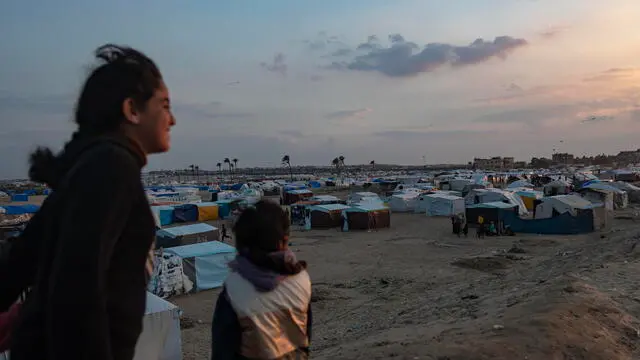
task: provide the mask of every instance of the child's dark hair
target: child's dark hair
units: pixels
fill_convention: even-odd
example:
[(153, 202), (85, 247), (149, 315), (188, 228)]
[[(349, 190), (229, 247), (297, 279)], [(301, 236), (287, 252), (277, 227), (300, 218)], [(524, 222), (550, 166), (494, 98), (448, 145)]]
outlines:
[(292, 265), (292, 267), (285, 269), (273, 269), (279, 265), (274, 263), (273, 258), (268, 254), (282, 250), (282, 244), (290, 232), (290, 221), (288, 216), (281, 206), (272, 202), (261, 200), (251, 207), (246, 208), (238, 218), (232, 229), (235, 236), (236, 247), (241, 255), (246, 257), (251, 261), (258, 266), (293, 274), (297, 273), (306, 267), (306, 263), (302, 261)]
[[(67, 145), (81, 136), (89, 136), (100, 135), (118, 130), (120, 126), (125, 120), (123, 112), (123, 103), (127, 98), (131, 98), (137, 110), (143, 110), (148, 102), (162, 83), (162, 76), (156, 64), (144, 54), (132, 48), (108, 44), (95, 49), (95, 57), (102, 63), (92, 71), (84, 84), (76, 104), (74, 121), (78, 128)], [(30, 164), (29, 177), (34, 181), (55, 185), (59, 172), (57, 161), (58, 157), (48, 148), (40, 147), (30, 155)]]

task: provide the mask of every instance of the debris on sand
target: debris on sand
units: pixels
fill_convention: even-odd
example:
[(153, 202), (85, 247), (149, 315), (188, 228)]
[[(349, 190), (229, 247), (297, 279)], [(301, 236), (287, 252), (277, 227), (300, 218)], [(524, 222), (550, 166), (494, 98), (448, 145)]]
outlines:
[(510, 264), (510, 260), (504, 257), (492, 256), (482, 257), (465, 258), (457, 260), (451, 263), (452, 265), (464, 268), (467, 268), (487, 272), (491, 272), (497, 270), (503, 270), (508, 268)]

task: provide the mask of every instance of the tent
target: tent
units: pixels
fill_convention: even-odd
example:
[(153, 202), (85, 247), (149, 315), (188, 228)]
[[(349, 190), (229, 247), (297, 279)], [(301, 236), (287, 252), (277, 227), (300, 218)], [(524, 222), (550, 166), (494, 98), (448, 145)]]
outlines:
[(640, 187), (630, 184), (627, 182), (619, 181), (621, 182), (614, 182), (610, 183), (610, 185), (615, 187), (626, 192), (627, 192), (629, 202), (636, 203), (640, 202)]
[(157, 231), (156, 236), (157, 236), (156, 247), (159, 248), (165, 248), (217, 240), (219, 236), (217, 228), (205, 223), (198, 223), (196, 224), (186, 225), (167, 228)]
[(223, 285), (229, 271), (228, 263), (235, 258), (236, 248), (218, 241), (210, 241), (201, 243), (179, 246), (164, 250), (178, 256), (183, 260), (183, 266), (184, 272), (193, 283), (196, 291), (201, 291), (219, 287)]
[(488, 189), (472, 189), (465, 197), (465, 203), (467, 206), (481, 203), (496, 202), (504, 202), (514, 206), (518, 206), (519, 215), (526, 215), (528, 211), (524, 203), (520, 197), (511, 192), (499, 189), (490, 188)]
[(493, 202), (481, 203), (471, 205), (467, 205), (465, 213), (467, 222), (470, 224), (477, 224), (479, 215), (483, 217), (486, 224), (493, 220), (497, 225), (503, 219), (506, 213), (512, 213), (518, 216), (517, 210), (518, 206), (500, 201)]
[(135, 350), (134, 360), (146, 360), (150, 359), (165, 360), (178, 360), (182, 359), (182, 351), (180, 321), (180, 309), (169, 302), (147, 292), (147, 297), (145, 313), (143, 320), (143, 330), (136, 345)]
[(379, 203), (368, 202), (366, 203), (355, 204), (348, 209), (343, 210), (346, 212), (348, 223), (348, 228), (358, 230), (369, 230), (372, 225), (371, 217), (375, 217), (375, 228), (386, 228), (390, 227), (390, 212), (388, 208), (384, 206), (381, 202)]
[(174, 207), (166, 205), (161, 205), (159, 206), (153, 206), (151, 207), (157, 227), (161, 227), (172, 224), (174, 216)]
[(519, 188), (515, 189), (508, 189), (513, 191), (516, 195), (520, 197), (525, 206), (527, 210), (532, 211), (535, 207), (535, 202), (545, 196), (541, 191), (537, 191), (529, 188)]
[(585, 199), (595, 204), (603, 204), (604, 208), (611, 211), (615, 209), (614, 200), (614, 193), (610, 190), (591, 188), (583, 188), (579, 190), (580, 195)]
[(526, 180), (516, 180), (508, 185), (507, 187), (508, 189), (523, 188), (529, 188), (533, 189), (534, 187), (534, 185), (530, 182)]
[(180, 205), (174, 206), (173, 218), (174, 222), (179, 223), (190, 222), (194, 222), (198, 221), (198, 209), (196, 205), (192, 204), (184, 204)]
[(203, 202), (201, 203), (197, 203), (196, 205), (198, 209), (198, 221), (202, 222), (203, 221), (208, 221), (217, 220), (219, 216), (219, 212), (218, 205), (214, 202)]
[(404, 193), (395, 194), (391, 196), (388, 202), (389, 207), (392, 211), (399, 212), (408, 212), (412, 211), (415, 207), (415, 203), (419, 195), (419, 192), (402, 192)]
[(342, 212), (350, 207), (345, 205), (339, 204), (321, 204), (321, 205), (310, 206), (311, 216), (311, 228), (329, 228), (338, 227), (342, 226)]
[(557, 180), (550, 182), (544, 186), (543, 191), (545, 196), (565, 195), (570, 193), (570, 185), (568, 182), (560, 180)]
[(283, 195), (283, 205), (287, 205), (302, 201), (309, 198), (313, 196), (313, 194), (310, 190), (304, 189), (299, 189), (297, 190), (286, 190)]
[(13, 203), (14, 202), (25, 202), (29, 201), (29, 195), (27, 194), (14, 194), (11, 199)]
[(542, 198), (540, 202), (536, 207), (534, 213), (534, 219), (541, 219), (550, 218), (564, 213), (568, 213), (573, 216), (577, 216), (579, 210), (585, 210), (594, 208), (593, 204), (587, 200), (577, 195), (559, 195), (555, 196)]
[(465, 214), (465, 202), (463, 198), (455, 196), (435, 193), (437, 194), (430, 194), (421, 196), (427, 216), (449, 216), (462, 213)]
[(628, 207), (629, 199), (628, 193), (624, 190), (617, 187), (618, 186), (613, 186), (611, 182), (594, 182), (584, 186), (578, 191), (581, 192), (585, 189), (593, 189), (604, 190), (613, 193), (613, 205), (614, 209), (623, 209)]

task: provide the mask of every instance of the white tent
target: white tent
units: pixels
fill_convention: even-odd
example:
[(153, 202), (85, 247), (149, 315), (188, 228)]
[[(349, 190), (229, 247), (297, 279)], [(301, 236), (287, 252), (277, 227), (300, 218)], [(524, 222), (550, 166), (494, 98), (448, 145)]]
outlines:
[(522, 199), (517, 195), (511, 192), (499, 189), (490, 188), (488, 189), (472, 189), (465, 197), (465, 201), (466, 205), (502, 201), (519, 207), (519, 215), (526, 215), (528, 211)]
[(396, 194), (391, 196), (388, 202), (388, 205), (391, 210), (395, 212), (407, 212), (412, 211), (415, 207), (415, 202), (418, 197), (419, 193), (417, 192), (408, 192), (404, 193)]
[(537, 205), (535, 212), (535, 219), (544, 219), (553, 217), (554, 211), (559, 214), (569, 213), (573, 216), (577, 216), (577, 210), (594, 209), (594, 205), (590, 202), (579, 196), (575, 195), (557, 195), (559, 196), (546, 197), (542, 198), (541, 203)]
[(439, 194), (429, 194), (421, 197), (421, 201), (423, 202), (427, 216), (449, 216), (462, 213), (465, 214), (465, 203), (464, 198), (455, 196)]
[(145, 315), (143, 321), (143, 330), (138, 340), (135, 350), (134, 360), (182, 360), (182, 354), (180, 320), (180, 311), (178, 307), (148, 292)]

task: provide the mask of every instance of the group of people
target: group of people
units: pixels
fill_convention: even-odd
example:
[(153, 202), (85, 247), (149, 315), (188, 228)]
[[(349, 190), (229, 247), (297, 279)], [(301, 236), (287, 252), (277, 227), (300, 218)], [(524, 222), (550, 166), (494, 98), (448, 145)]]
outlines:
[[(82, 88), (75, 107), (76, 130), (61, 152), (55, 153), (47, 148), (38, 148), (30, 157), (29, 179), (47, 185), (53, 190), (21, 234), (7, 242), (0, 254), (0, 353), (9, 349), (11, 360), (84, 359), (101, 360), (132, 360), (141, 331), (146, 302), (147, 284), (153, 271), (155, 223), (141, 179), (141, 172), (149, 155), (170, 150), (170, 132), (176, 121), (172, 113), (169, 91), (157, 66), (149, 57), (132, 48), (108, 44), (97, 49), (94, 56), (101, 63), (91, 71)], [(288, 248), (290, 220), (279, 205), (261, 201), (240, 213), (232, 227), (237, 254), (213, 314), (212, 331), (212, 359), (303, 359), (308, 357), (311, 334), (311, 285), (305, 262), (298, 260)], [(94, 203), (96, 198), (106, 199), (97, 208)]]
[[(498, 236), (502, 235), (511, 236), (515, 235), (511, 228), (507, 225), (503, 227), (497, 227), (494, 221), (490, 221), (486, 225), (484, 217), (480, 215), (477, 219), (476, 236), (478, 238), (483, 238), (486, 236)], [(460, 237), (461, 235), (468, 236), (469, 228), (465, 215), (461, 213), (462, 214), (451, 215), (452, 233)]]

